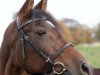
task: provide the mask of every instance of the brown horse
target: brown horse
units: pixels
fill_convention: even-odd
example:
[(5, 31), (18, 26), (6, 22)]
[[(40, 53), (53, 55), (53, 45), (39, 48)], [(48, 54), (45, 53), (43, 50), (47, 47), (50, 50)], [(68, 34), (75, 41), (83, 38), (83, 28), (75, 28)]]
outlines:
[(71, 43), (66, 42), (61, 35), (59, 31), (60, 26), (59, 25), (53, 17), (49, 14), (45, 12), (47, 4), (47, 0), (41, 0), (33, 9), (34, 0), (26, 0), (25, 4), (23, 6), (18, 13), (17, 18), (16, 20), (11, 23), (8, 27), (5, 32), (3, 41), (1, 46), (0, 55), (0, 75), (36, 75), (36, 74), (40, 75), (42, 74), (55, 75), (59, 74), (60, 75), (93, 75), (92, 70), (92, 69), (88, 64), (84, 57), (73, 47)]

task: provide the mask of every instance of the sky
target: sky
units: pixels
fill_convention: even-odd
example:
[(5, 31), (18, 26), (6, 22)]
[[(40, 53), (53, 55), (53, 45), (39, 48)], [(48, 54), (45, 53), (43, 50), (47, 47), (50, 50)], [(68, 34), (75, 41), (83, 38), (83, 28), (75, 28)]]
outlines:
[[(77, 20), (79, 23), (87, 25), (89, 27), (93, 27), (97, 25), (100, 21), (100, 0), (48, 0), (48, 5), (47, 10), (50, 11), (55, 18), (58, 19), (66, 18), (73, 19)], [(12, 20), (12, 18), (13, 14), (19, 10), (25, 1), (26, 0), (0, 0), (0, 43), (1, 43), (3, 36), (4, 32), (9, 24)], [(37, 3), (41, 0), (35, 0), (35, 6)]]

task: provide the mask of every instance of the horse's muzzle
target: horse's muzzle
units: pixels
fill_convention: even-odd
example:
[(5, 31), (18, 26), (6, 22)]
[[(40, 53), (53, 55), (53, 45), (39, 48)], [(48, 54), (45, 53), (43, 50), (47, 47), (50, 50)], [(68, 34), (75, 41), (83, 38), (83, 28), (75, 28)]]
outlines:
[(49, 74), (42, 74), (45, 75), (72, 75), (69, 71), (65, 70), (62, 74), (57, 74), (53, 73)]

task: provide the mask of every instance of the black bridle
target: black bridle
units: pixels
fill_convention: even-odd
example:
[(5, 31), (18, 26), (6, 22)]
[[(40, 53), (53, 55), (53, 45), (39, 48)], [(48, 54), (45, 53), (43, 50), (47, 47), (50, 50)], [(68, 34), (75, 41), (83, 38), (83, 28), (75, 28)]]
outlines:
[[(64, 45), (61, 49), (57, 50), (59, 51), (55, 53), (55, 55), (50, 58), (44, 53), (42, 49), (37, 47), (36, 43), (34, 43), (28, 35), (26, 35), (23, 29), (23, 28), (33, 21), (36, 20), (40, 20), (38, 19), (33, 19), (28, 21), (23, 24), (20, 24), (19, 17), (17, 17), (16, 22), (17, 28), (20, 34), (20, 39), (22, 48), (23, 58), (24, 60), (25, 58), (25, 42), (31, 47), (33, 51), (37, 53), (40, 57), (42, 57), (43, 60), (47, 63), (49, 68), (48, 67), (50, 73), (51, 72), (57, 74), (61, 74), (65, 72), (66, 70), (65, 66), (63, 66), (65, 65), (60, 62), (58, 62), (54, 63), (55, 59), (65, 50), (65, 48), (73, 47), (72, 43), (68, 43)], [(59, 65), (58, 64), (62, 66), (63, 68), (61, 72), (57, 72), (55, 69), (55, 65)], [(40, 17), (40, 19), (41, 19), (41, 18)]]

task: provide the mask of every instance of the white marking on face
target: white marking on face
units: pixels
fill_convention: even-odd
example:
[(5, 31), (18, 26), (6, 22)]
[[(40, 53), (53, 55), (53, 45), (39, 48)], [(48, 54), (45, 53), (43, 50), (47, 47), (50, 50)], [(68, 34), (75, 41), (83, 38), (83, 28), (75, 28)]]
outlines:
[(46, 21), (50, 26), (55, 27), (54, 24), (49, 21)]

